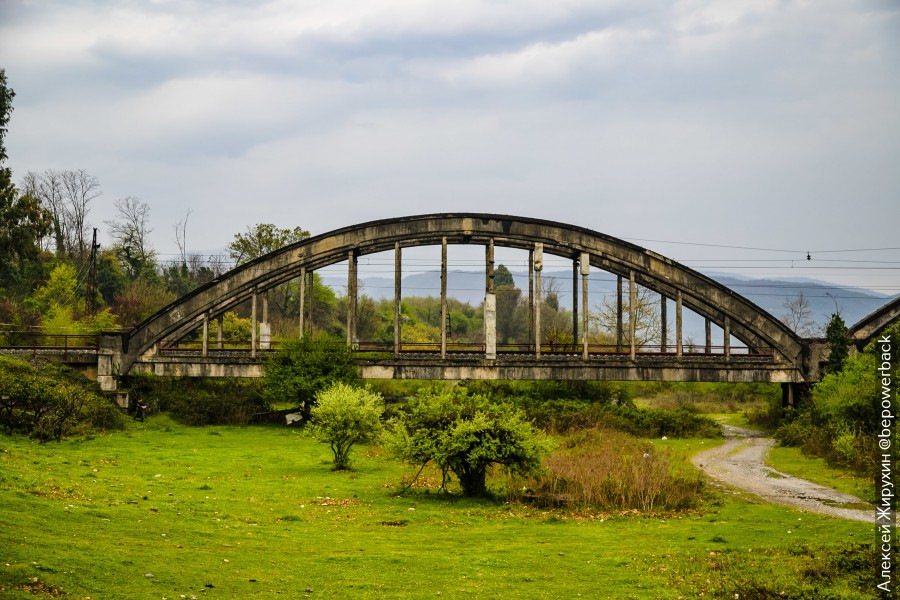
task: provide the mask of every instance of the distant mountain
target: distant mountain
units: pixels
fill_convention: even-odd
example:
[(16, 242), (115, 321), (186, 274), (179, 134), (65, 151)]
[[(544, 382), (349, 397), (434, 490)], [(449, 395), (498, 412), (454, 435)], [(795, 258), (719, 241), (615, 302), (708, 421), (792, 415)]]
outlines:
[[(807, 278), (776, 278), (756, 279), (710, 272), (708, 276), (747, 298), (778, 319), (786, 312), (785, 302), (802, 294), (807, 299), (812, 319), (819, 327), (824, 328), (837, 306), (848, 326), (895, 298), (869, 290), (841, 286), (831, 283)], [(475, 271), (448, 271), (448, 296), (476, 306), (483, 301), (485, 280), (484, 273)], [(430, 271), (408, 275), (402, 279), (403, 296), (440, 296), (440, 271)], [(606, 297), (613, 302), (617, 278), (609, 273), (595, 270), (589, 278), (589, 303), (593, 311)], [(556, 270), (542, 272), (542, 280), (556, 286), (561, 307), (572, 307), (572, 272)], [(370, 277), (360, 280), (360, 293), (376, 299), (393, 299), (394, 283), (392, 278)], [(702, 321), (685, 318), (685, 336), (702, 339)], [(517, 286), (527, 295), (528, 273), (523, 271), (513, 271), (512, 275)], [(346, 288), (346, 278), (323, 277), (323, 282), (342, 293)], [(674, 311), (670, 310), (669, 319), (674, 320)]]

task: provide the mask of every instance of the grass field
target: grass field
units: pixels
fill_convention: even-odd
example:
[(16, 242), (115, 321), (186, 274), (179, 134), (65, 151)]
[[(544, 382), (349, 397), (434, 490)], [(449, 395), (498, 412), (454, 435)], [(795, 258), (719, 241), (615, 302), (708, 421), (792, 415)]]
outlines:
[[(498, 500), (468, 500), (416, 489), (400, 496), (398, 482), (411, 470), (385, 456), (378, 448), (357, 448), (354, 472), (331, 472), (329, 449), (296, 430), (273, 427), (185, 427), (158, 415), (143, 423), (131, 423), (125, 432), (43, 445), (21, 437), (0, 436), (0, 598), (70, 597), (99, 599), (264, 598), (736, 598), (874, 598), (874, 555), (866, 548), (875, 540), (870, 526), (748, 502), (734, 495), (713, 493), (701, 509), (689, 513), (646, 516), (539, 510)], [(709, 446), (718, 440), (656, 441), (682, 456)]]

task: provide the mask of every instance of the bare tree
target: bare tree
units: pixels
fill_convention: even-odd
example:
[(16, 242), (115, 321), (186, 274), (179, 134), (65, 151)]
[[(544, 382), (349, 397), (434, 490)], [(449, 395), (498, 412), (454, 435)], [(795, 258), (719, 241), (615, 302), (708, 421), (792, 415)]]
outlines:
[(810, 337), (816, 334), (818, 329), (815, 322), (811, 318), (813, 312), (809, 305), (809, 301), (802, 292), (791, 298), (786, 299), (783, 304), (785, 311), (780, 318), (782, 322), (800, 336), (806, 337)]
[[(645, 287), (636, 286), (635, 303), (635, 343), (638, 347), (654, 344), (659, 344), (661, 340), (661, 321), (659, 295)], [(591, 313), (590, 318), (596, 325), (600, 343), (616, 343), (618, 314), (615, 297), (605, 296), (601, 304)], [(630, 313), (630, 298), (627, 290), (623, 297), (622, 317), (623, 321), (623, 340), (624, 344), (630, 344), (630, 327), (628, 321)]]
[(149, 224), (149, 218), (150, 208), (148, 204), (134, 197), (125, 197), (114, 202), (117, 213), (117, 218), (107, 222), (110, 234), (114, 241), (115, 250), (132, 279), (137, 278), (143, 270), (154, 263), (155, 253), (149, 245), (148, 236), (153, 231)]
[(187, 223), (192, 212), (189, 208), (186, 213), (184, 218), (180, 220), (173, 226), (176, 237), (176, 243), (179, 249), (182, 263), (186, 265), (188, 258), (186, 248), (186, 235)]
[(70, 235), (72, 244), (71, 253), (80, 260), (84, 260), (87, 254), (87, 241), (89, 225), (87, 221), (90, 202), (101, 195), (99, 179), (82, 169), (78, 170), (62, 172), (62, 181), (65, 198), (69, 208), (70, 220)]
[(36, 198), (40, 201), (44, 211), (49, 216), (51, 223), (51, 235), (57, 256), (65, 255), (69, 250), (67, 244), (70, 218), (63, 191), (62, 172), (49, 169), (40, 174), (29, 170), (21, 183), (23, 192)]
[(82, 169), (73, 171), (59, 171), (48, 169), (42, 173), (28, 172), (22, 182), (23, 191), (39, 199), (52, 224), (52, 235), (57, 255), (68, 255), (83, 261), (88, 251), (88, 232), (90, 228), (87, 219), (90, 202), (101, 194), (99, 179)]

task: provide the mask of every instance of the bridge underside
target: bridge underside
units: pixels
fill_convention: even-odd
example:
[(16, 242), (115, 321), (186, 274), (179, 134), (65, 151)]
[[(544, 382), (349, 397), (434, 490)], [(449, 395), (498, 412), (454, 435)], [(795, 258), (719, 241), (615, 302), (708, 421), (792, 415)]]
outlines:
[[(794, 383), (803, 381), (802, 375), (795, 369), (750, 358), (726, 361), (709, 361), (709, 357), (676, 361), (670, 357), (642, 356), (631, 362), (627, 357), (585, 361), (579, 358), (558, 357), (551, 361), (520, 357), (491, 360), (468, 360), (438, 361), (426, 359), (359, 359), (355, 362), (363, 379), (477, 380), (582, 380), (724, 382), (737, 383)], [(132, 365), (131, 372), (167, 377), (261, 377), (264, 373), (262, 363), (248, 359), (215, 360), (166, 358), (155, 358)]]

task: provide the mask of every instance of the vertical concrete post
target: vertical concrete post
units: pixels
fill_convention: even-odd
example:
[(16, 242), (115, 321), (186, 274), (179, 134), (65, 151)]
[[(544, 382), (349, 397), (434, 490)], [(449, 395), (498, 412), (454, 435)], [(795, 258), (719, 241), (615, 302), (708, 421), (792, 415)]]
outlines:
[(624, 335), (623, 316), (623, 279), (621, 275), (617, 275), (616, 308), (616, 352), (622, 352), (623, 348)]
[(203, 314), (202, 333), (202, 356), (207, 358), (208, 354), (208, 348), (209, 326), (209, 313), (208, 311)]
[(303, 266), (300, 271), (299, 282), (299, 290), (298, 294), (299, 306), (299, 324), (298, 322), (299, 335), (302, 339), (305, 333), (305, 314), (306, 292), (306, 270)]
[(401, 346), (401, 283), (402, 277), (401, 250), (399, 242), (396, 242), (394, 255), (395, 265), (394, 292), (394, 356), (399, 357)]
[(667, 353), (667, 299), (665, 295), (661, 293), (660, 296), (660, 320), (661, 330), (660, 353)]
[(312, 335), (314, 331), (313, 313), (315, 294), (315, 282), (314, 271), (311, 270), (307, 272), (307, 292), (308, 298), (307, 303), (307, 312), (306, 325), (309, 335)]
[(356, 329), (356, 310), (357, 288), (357, 256), (355, 250), (348, 251), (348, 286), (347, 309), (347, 347), (352, 350), (357, 340)]
[(711, 322), (709, 318), (705, 318), (705, 353), (709, 355), (712, 351), (712, 343), (711, 326)]
[(447, 238), (443, 236), (441, 248), (441, 359), (446, 358), (447, 344), (447, 251)]
[(269, 291), (265, 290), (262, 294), (262, 318), (260, 324), (260, 349), (270, 349), (271, 331), (271, 325), (269, 321)]
[(680, 290), (676, 292), (676, 331), (675, 335), (676, 341), (676, 353), (679, 360), (683, 355), (682, 330), (682, 293)]
[(636, 295), (635, 276), (633, 270), (629, 270), (629, 330), (630, 352), (630, 358), (633, 362), (636, 358), (636, 300), (635, 302)]
[(578, 306), (579, 302), (578, 285), (578, 258), (577, 256), (573, 258), (572, 281), (572, 292), (573, 296), (572, 305), (572, 347), (573, 351), (577, 351), (577, 347), (579, 339), (578, 334)]
[(496, 297), (494, 287), (494, 241), (492, 237), (486, 246), (486, 291), (484, 305), (484, 318), (485, 358), (489, 360), (496, 359), (497, 344), (496, 321)]
[(583, 360), (588, 360), (589, 356), (588, 338), (589, 328), (589, 299), (588, 278), (590, 271), (590, 257), (589, 253), (581, 253), (580, 260), (580, 269), (582, 280), (582, 329), (581, 333), (582, 353)]
[(533, 266), (535, 273), (535, 298), (533, 315), (534, 319), (533, 329), (534, 333), (535, 355), (536, 359), (540, 359), (541, 355), (541, 274), (543, 263), (543, 244), (536, 241), (533, 253)]
[(224, 345), (224, 313), (220, 313), (217, 317), (217, 349), (223, 349)]
[(529, 248), (528, 261), (529, 289), (529, 298), (528, 303), (530, 319), (529, 320), (529, 345), (533, 345), (535, 340), (534, 333), (534, 325), (535, 321), (534, 316), (534, 250)]
[(724, 349), (724, 354), (726, 362), (730, 360), (731, 354), (731, 348), (730, 339), (731, 335), (730, 328), (730, 318), (726, 315), (724, 318), (724, 323), (723, 327), (724, 331), (724, 339), (723, 343)]
[(257, 345), (258, 339), (257, 328), (258, 324), (257, 313), (257, 290), (254, 288), (251, 295), (251, 357), (255, 358), (257, 354)]

